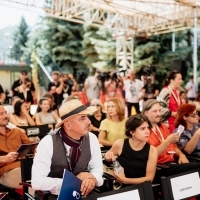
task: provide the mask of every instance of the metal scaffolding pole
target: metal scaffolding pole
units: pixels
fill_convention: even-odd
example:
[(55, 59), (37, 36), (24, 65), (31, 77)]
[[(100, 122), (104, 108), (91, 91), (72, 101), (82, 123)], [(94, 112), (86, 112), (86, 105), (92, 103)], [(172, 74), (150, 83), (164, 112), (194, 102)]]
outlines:
[(175, 32), (172, 32), (172, 52), (175, 52), (175, 46), (176, 48), (175, 39)]
[(132, 69), (134, 68), (133, 63), (133, 37), (129, 38), (128, 39), (126, 35), (119, 35), (121, 36), (116, 36), (116, 65), (119, 65), (123, 67), (123, 70)]
[(193, 54), (193, 75), (194, 81), (196, 84), (197, 80), (197, 20), (196, 11), (196, 7), (194, 10), (194, 30), (193, 28), (194, 34), (194, 39)]

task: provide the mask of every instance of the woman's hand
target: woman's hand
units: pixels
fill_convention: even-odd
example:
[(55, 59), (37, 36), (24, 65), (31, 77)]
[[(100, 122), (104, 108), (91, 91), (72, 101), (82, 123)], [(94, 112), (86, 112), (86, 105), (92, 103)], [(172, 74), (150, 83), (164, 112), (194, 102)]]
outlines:
[(22, 110), (23, 114), (27, 114), (28, 113), (27, 108), (24, 102), (21, 106), (21, 112)]
[(118, 157), (116, 156), (115, 156), (113, 152), (109, 151), (107, 153), (106, 151), (105, 157), (106, 161), (110, 161), (109, 162), (113, 161)]
[(125, 168), (121, 167), (121, 171), (122, 172), (118, 173), (114, 170), (114, 174), (115, 176), (117, 181), (123, 184), (126, 184), (126, 178), (124, 173), (124, 169)]

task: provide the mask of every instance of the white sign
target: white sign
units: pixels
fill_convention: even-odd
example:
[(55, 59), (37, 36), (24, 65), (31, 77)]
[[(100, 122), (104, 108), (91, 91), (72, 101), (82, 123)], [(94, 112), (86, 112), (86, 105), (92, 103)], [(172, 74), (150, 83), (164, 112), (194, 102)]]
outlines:
[(191, 174), (184, 175), (174, 178), (171, 179), (171, 183), (174, 200), (178, 200), (189, 197), (199, 194), (200, 194), (200, 180), (198, 171), (193, 173), (189, 173)]
[(112, 199), (117, 200), (127, 199), (127, 200), (129, 199), (140, 200), (139, 192), (136, 188), (136, 190), (129, 191), (116, 194), (104, 197), (98, 198), (96, 199), (99, 200), (114, 200)]

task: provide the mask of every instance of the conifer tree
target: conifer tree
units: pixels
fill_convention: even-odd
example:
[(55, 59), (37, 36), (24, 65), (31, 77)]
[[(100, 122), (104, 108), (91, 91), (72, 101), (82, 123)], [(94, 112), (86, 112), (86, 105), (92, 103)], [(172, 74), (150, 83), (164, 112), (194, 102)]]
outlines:
[(29, 37), (29, 33), (30, 31), (28, 26), (26, 22), (24, 17), (22, 17), (19, 25), (16, 29), (13, 35), (13, 46), (10, 53), (10, 57), (16, 60), (20, 61), (24, 51), (24, 47), (26, 46), (26, 42), (27, 42)]

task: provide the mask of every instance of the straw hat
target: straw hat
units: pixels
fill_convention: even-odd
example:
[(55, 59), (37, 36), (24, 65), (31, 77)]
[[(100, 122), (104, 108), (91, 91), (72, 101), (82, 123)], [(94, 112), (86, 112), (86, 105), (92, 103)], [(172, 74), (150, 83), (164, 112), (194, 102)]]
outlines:
[(90, 114), (96, 111), (96, 107), (94, 106), (87, 107), (82, 104), (79, 100), (75, 99), (68, 102), (63, 103), (59, 109), (60, 121), (57, 123), (56, 128), (58, 128), (68, 119), (73, 116), (77, 115), (86, 114)]

